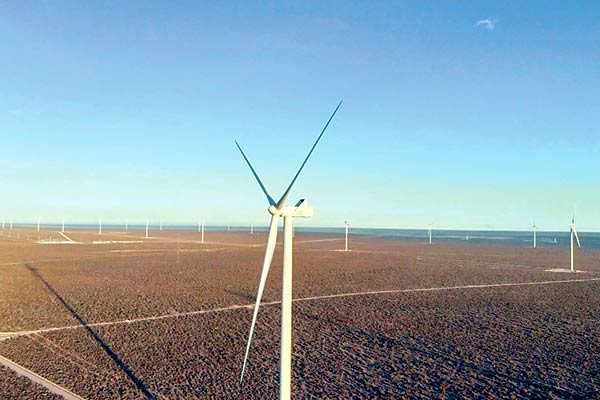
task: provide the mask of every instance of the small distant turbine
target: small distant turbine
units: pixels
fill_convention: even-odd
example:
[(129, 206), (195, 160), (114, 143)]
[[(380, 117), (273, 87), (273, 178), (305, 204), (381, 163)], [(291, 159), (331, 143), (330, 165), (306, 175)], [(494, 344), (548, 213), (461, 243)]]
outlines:
[(253, 224), (251, 224), (250, 230), (250, 234), (253, 234), (254, 233)]
[(146, 223), (146, 228), (145, 230), (146, 234), (145, 238), (148, 239), (149, 237), (149, 222), (147, 218)]
[(126, 220), (125, 225), (125, 230), (128, 231), (128, 220)]
[(432, 244), (432, 229), (433, 223), (430, 223), (428, 226), (428, 232), (429, 240), (429, 244)]
[(40, 217), (38, 217), (37, 222), (37, 230), (39, 233), (40, 229)]
[(65, 221), (63, 216), (62, 221), (62, 225), (61, 232), (64, 233), (65, 231)]
[(205, 223), (204, 218), (201, 222), (201, 243), (204, 243), (205, 229)]
[(302, 199), (293, 206), (285, 206), (288, 196), (294, 184), (309, 158), (341, 105), (341, 101), (327, 122), (295, 175), (277, 203), (271, 196), (257, 174), (250, 162), (237, 142), (235, 142), (241, 154), (248, 165), (269, 203), (268, 211), (271, 215), (271, 219), (264, 259), (249, 335), (244, 358), (240, 380), (241, 385), (244, 376), (253, 334), (261, 300), (276, 245), (279, 219), (283, 217), (284, 227), (281, 315), (280, 368), (279, 400), (287, 400), (291, 399), (292, 355), (292, 260), (293, 248), (293, 219), (299, 217), (308, 218), (314, 214), (314, 210), (308, 206), (308, 202)]
[(102, 218), (99, 218), (99, 230), (98, 232), (101, 236), (102, 232)]
[(345, 221), (345, 252), (349, 251), (348, 250), (348, 240), (349, 226), (349, 222), (347, 221)]
[(575, 221), (575, 214), (573, 214), (571, 224), (569, 224), (570, 232), (570, 268), (571, 272), (575, 272), (574, 265), (574, 238), (576, 239), (578, 247), (581, 247), (576, 228)]
[(537, 227), (535, 221), (535, 217), (533, 220), (533, 226), (532, 224), (533, 232), (533, 248), (536, 248), (537, 246)]

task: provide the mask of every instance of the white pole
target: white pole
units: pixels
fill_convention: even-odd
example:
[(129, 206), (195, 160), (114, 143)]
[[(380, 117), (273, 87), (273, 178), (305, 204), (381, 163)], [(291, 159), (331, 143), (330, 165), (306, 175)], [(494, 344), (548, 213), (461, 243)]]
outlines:
[(198, 220), (198, 232), (201, 232), (201, 225), (202, 221), (200, 220)]
[(291, 397), (291, 367), (292, 345), (292, 268), (293, 264), (292, 260), (293, 252), (293, 217), (289, 216), (284, 216), (284, 246), (283, 265), (282, 288), (281, 319), (281, 337), (280, 360), (280, 400), (289, 400)]
[(39, 233), (40, 229), (40, 217), (38, 217), (37, 224), (37, 230)]
[(149, 237), (149, 222), (150, 221), (146, 220), (146, 239), (150, 238)]
[(347, 253), (348, 249), (348, 239), (349, 225), (347, 221), (345, 221), (345, 250)]
[(537, 229), (538, 228), (534, 227), (533, 238), (533, 247), (536, 248), (537, 246), (537, 239), (536, 237)]
[(100, 217), (99, 222), (99, 233), (101, 236), (102, 232), (102, 220)]
[(429, 244), (432, 244), (432, 229), (430, 225), (429, 228)]
[(574, 234), (573, 227), (571, 227), (570, 240), (571, 251), (570, 256), (570, 266), (571, 272), (574, 272)]
[(125, 230), (128, 231), (128, 221), (126, 221), (125, 224)]
[(65, 229), (65, 222), (63, 217), (62, 221), (62, 225), (61, 232), (64, 233)]
[(253, 234), (253, 224), (251, 224), (250, 230), (250, 234)]
[(201, 243), (204, 243), (204, 239), (205, 225), (204, 220), (202, 220), (201, 223)]

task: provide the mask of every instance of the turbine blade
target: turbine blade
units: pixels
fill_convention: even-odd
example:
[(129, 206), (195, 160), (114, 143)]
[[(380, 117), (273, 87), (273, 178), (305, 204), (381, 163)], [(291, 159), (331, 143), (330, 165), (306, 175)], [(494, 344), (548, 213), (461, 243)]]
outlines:
[(252, 172), (255, 178), (260, 186), (268, 201), (270, 205), (276, 205), (275, 201), (273, 199), (268, 192), (266, 188), (253, 167), (248, 159), (237, 141), (235, 141), (235, 143)]
[(573, 226), (573, 232), (577, 241), (578, 247), (581, 247), (579, 238), (578, 237), (578, 236), (575, 226)]
[(308, 160), (327, 128), (340, 107), (343, 101), (340, 101), (332, 114), (319, 135), (317, 139), (310, 150), (290, 184), (280, 199), (277, 203), (276, 208), (280, 209), (284, 206), (290, 191), (295, 182)]
[(240, 384), (242, 383), (246, 367), (253, 334), (262, 297), (263, 291), (265, 286), (269, 271), (275, 248), (277, 236), (279, 217), (278, 215), (272, 215), (265, 255), (256, 300), (254, 308), (253, 317), (247, 343), (240, 380)]

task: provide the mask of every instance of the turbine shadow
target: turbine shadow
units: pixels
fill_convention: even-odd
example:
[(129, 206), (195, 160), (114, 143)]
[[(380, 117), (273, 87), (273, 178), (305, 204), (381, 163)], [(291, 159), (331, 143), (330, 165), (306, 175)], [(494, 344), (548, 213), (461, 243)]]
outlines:
[(154, 400), (158, 398), (148, 390), (143, 383), (119, 357), (112, 350), (102, 339), (99, 335), (93, 328), (89, 326), (84, 318), (78, 314), (76, 310), (71, 307), (60, 295), (48, 281), (46, 281), (36, 268), (29, 264), (25, 264), (26, 268), (35, 275), (69, 312), (87, 331), (92, 337), (115, 363), (128, 377), (135, 385), (148, 399)]

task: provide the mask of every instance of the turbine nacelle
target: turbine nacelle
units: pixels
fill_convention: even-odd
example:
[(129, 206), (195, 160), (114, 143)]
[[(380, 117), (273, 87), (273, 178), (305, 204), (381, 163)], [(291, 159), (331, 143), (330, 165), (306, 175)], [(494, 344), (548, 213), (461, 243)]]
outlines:
[(286, 206), (280, 209), (274, 206), (270, 206), (268, 209), (269, 213), (274, 216), (288, 217), (301, 218), (311, 218), (314, 214), (314, 209), (308, 205), (308, 201), (305, 199), (300, 199), (295, 206)]

